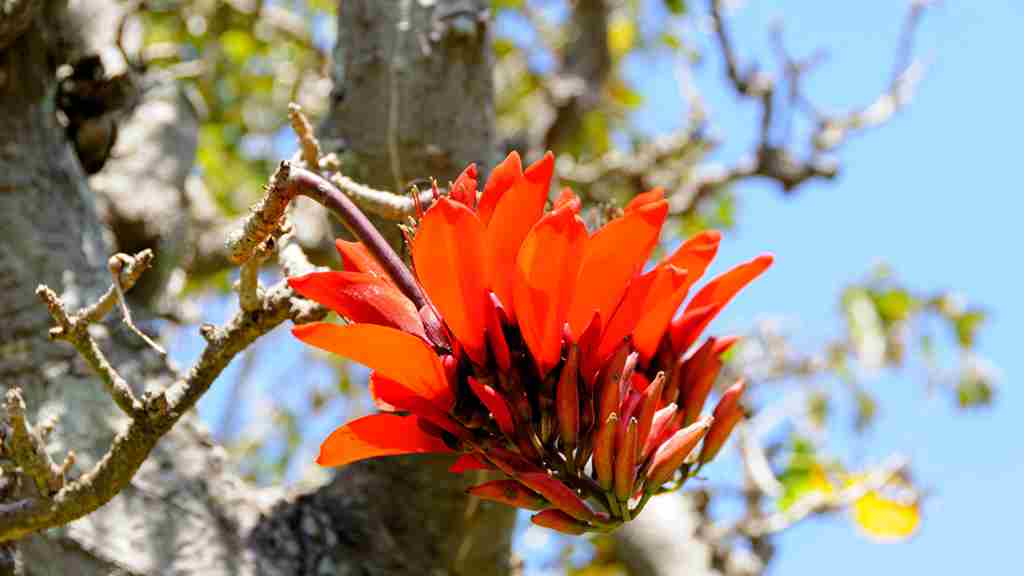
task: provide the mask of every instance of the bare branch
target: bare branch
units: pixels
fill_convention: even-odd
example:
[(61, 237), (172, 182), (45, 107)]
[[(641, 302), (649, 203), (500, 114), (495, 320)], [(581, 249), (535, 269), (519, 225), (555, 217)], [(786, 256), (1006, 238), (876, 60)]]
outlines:
[[(40, 292), (59, 324), (53, 331), (71, 341), (107, 383), (113, 397), (131, 417), (129, 426), (115, 437), (109, 451), (84, 475), (40, 496), (5, 505), (0, 511), (0, 542), (13, 540), (43, 529), (63, 525), (94, 511), (119, 493), (129, 482), (155, 445), (198, 400), (233, 358), (258, 338), (288, 319), (301, 323), (323, 318), (327, 311), (316, 304), (297, 298), (284, 279), (267, 290), (257, 311), (240, 310), (222, 327), (206, 325), (203, 332), (208, 344), (197, 362), (184, 377), (176, 381), (162, 393), (148, 394), (140, 401), (129, 395), (131, 389), (109, 364), (85, 329), (85, 322), (73, 324), (67, 320), (79, 315), (68, 315), (59, 299), (48, 287), (41, 287)], [(51, 486), (74, 462), (72, 455), (61, 467), (41, 458), (38, 451), (29, 454), (23, 446), (33, 446), (35, 441), (19, 440), (19, 408), (24, 415), (23, 405), (9, 395), (8, 410), (14, 431), (12, 451), (16, 454), (26, 454), (15, 459), (38, 483), (40, 478)], [(309, 271), (312, 267), (294, 252), (298, 246), (291, 245), (287, 251), (288, 271), (294, 273)]]
[(419, 310), (429, 304), (418, 283), (405, 265), (363, 213), (359, 211), (348, 197), (331, 182), (310, 171), (292, 166), (287, 162), (282, 162), (272, 177), (265, 196), (254, 208), (241, 229), (229, 236), (228, 243), (233, 261), (244, 262), (251, 258), (257, 246), (279, 228), (289, 203), (297, 196), (302, 195), (312, 198), (325, 207), (341, 220), (351, 233), (362, 241), (403, 292)]
[(46, 450), (46, 445), (38, 429), (33, 429), (27, 421), (26, 408), (20, 389), (16, 387), (8, 390), (5, 405), (11, 429), (10, 437), (4, 440), (4, 453), (22, 469), (24, 473), (34, 480), (39, 493), (45, 498), (63, 486), (63, 469), (53, 462)]
[[(779, 30), (773, 34), (773, 44), (785, 75), (789, 107), (784, 111), (778, 109), (782, 103), (776, 97), (777, 84), (774, 78), (760, 71), (756, 63), (746, 66), (740, 62), (726, 23), (724, 13), (724, 0), (709, 0), (709, 10), (717, 46), (725, 65), (727, 77), (738, 95), (756, 101), (761, 110), (757, 139), (753, 152), (732, 166), (707, 166), (672, 199), (672, 212), (677, 213), (691, 213), (705, 199), (724, 187), (749, 178), (763, 178), (777, 182), (787, 194), (811, 179), (833, 179), (838, 174), (839, 166), (835, 161), (821, 155), (839, 147), (854, 132), (882, 124), (910, 100), (915, 85), (921, 74), (921, 65), (910, 60), (913, 36), (925, 9), (933, 3), (928, 0), (913, 0), (905, 22), (895, 60), (896, 71), (888, 88), (870, 106), (838, 116), (829, 116), (819, 113), (802, 91), (802, 78), (822, 60), (824, 54), (819, 51), (803, 61), (793, 58), (785, 51)], [(810, 113), (816, 124), (810, 136), (811, 152), (803, 159), (789, 140), (793, 114), (798, 111)]]
[(322, 154), (320, 145), (315, 136), (313, 127), (303, 112), (301, 106), (294, 102), (289, 104), (289, 117), (292, 128), (299, 140), (301, 154), (301, 158), (309, 169), (316, 171), (319, 169), (320, 161)]

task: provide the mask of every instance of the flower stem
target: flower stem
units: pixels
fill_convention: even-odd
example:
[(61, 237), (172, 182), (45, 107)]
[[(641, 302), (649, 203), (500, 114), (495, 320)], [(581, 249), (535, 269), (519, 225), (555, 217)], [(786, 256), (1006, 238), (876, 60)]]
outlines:
[(362, 242), (404, 295), (410, 299), (417, 309), (422, 309), (427, 305), (428, 301), (413, 274), (376, 228), (365, 215), (344, 193), (328, 180), (306, 169), (283, 163), (282, 168), (288, 167), (286, 176), (291, 184), (298, 187), (297, 193), (312, 198), (324, 206), (341, 221), (350, 232)]

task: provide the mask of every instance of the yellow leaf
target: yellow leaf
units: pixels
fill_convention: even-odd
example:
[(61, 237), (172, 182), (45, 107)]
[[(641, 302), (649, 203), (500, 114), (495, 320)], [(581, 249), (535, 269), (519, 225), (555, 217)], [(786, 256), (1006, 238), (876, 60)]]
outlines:
[(635, 42), (636, 30), (635, 24), (632, 20), (622, 17), (618, 17), (613, 20), (608, 28), (608, 36), (609, 50), (615, 58), (619, 58), (631, 50)]
[(908, 539), (916, 532), (920, 523), (920, 509), (917, 497), (912, 495), (900, 498), (889, 498), (875, 491), (867, 493), (853, 504), (851, 512), (854, 521), (861, 532), (870, 539), (882, 542), (898, 542)]

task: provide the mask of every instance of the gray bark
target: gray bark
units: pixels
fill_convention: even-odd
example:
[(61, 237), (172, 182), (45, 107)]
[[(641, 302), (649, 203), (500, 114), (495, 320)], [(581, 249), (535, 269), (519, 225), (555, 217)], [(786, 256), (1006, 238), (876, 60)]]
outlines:
[[(71, 309), (92, 301), (110, 284), (105, 261), (113, 249), (156, 248), (158, 268), (149, 290), (158, 290), (172, 268), (191, 256), (189, 224), (180, 217), (190, 201), (182, 190), (194, 156), (196, 120), (187, 102), (172, 85), (147, 92), (126, 120), (112, 161), (89, 185), (54, 113), (55, 68), (87, 43), (67, 29), (64, 1), (48, 0), (0, 53), (0, 285), (5, 296), (0, 302), (0, 384), (23, 387), (33, 422), (55, 413), (62, 418), (50, 440), (51, 453), (59, 460), (69, 448), (77, 451), (81, 471), (101, 457), (124, 420), (99, 381), (67, 345), (48, 341), (49, 315), (33, 293), (41, 282), (57, 289)], [(225, 451), (213, 445), (193, 414), (186, 416), (160, 443), (127, 489), (100, 510), (67, 526), (18, 542), (19, 570), (26, 574), (508, 574), (513, 510), (468, 499), (462, 490), (481, 479), (448, 475), (448, 460), (422, 457), (368, 461), (342, 469), (327, 485), (300, 495), (257, 489), (239, 480)], [(324, 125), (327, 135), (342, 141), (356, 178), (389, 190), (426, 175), (450, 180), (470, 161), (489, 168), (496, 154), (488, 21), (483, 0), (415, 1), (341, 1), (334, 105)], [(174, 376), (113, 318), (103, 325), (100, 343), (125, 377), (140, 388), (162, 388)], [(656, 520), (655, 506), (621, 535), (623, 558), (657, 555), (642, 530)], [(692, 546), (692, 533), (673, 527), (653, 533), (678, 535), (671, 546), (685, 545), (691, 575), (706, 570), (707, 560)], [(671, 574), (648, 571), (630, 561), (637, 574)], [(693, 514), (681, 509), (672, 524)], [(408, 15), (408, 30), (397, 26)]]
[[(211, 443), (192, 414), (187, 416), (164, 438), (125, 491), (96, 512), (69, 525), (18, 542), (19, 570), (27, 574), (342, 574), (507, 573), (513, 513), (507, 508), (481, 504), (463, 495), (470, 479), (448, 475), (444, 459), (415, 458), (368, 462), (346, 468), (320, 489), (287, 497), (276, 490), (258, 490), (238, 480), (225, 453)], [(6, 320), (0, 327), (0, 379), (5, 387), (23, 387), (33, 422), (57, 413), (62, 419), (50, 439), (50, 449), (57, 458), (74, 448), (82, 470), (100, 458), (124, 420), (100, 383), (67, 345), (50, 342), (46, 335), (51, 321), (33, 291), (40, 282), (56, 288), (71, 309), (95, 299), (110, 284), (105, 262), (113, 247), (100, 216), (117, 232), (117, 247), (151, 243), (167, 266), (175, 266), (183, 253), (184, 225), (180, 220), (184, 181), (194, 153), (195, 121), (186, 103), (174, 89), (150, 91), (126, 122), (110, 171), (88, 184), (54, 112), (55, 68), (68, 57), (63, 2), (47, 2), (0, 56), (0, 283), (6, 291), (0, 309)], [(490, 163), (493, 123), (469, 114), (474, 130), (421, 108), (402, 117), (431, 116), (439, 150), (408, 137), (400, 138), (407, 175), (450, 174), (470, 159)], [(458, 86), (468, 78), (490, 78), (486, 58), (467, 55), (486, 53), (486, 26), (481, 25), (474, 40), (449, 40), (440, 17), (416, 4), (409, 34), (421, 39), (440, 29), (432, 66), (411, 65), (400, 73), (409, 86), (423, 85), (423, 77), (440, 85)], [(173, 375), (114, 319), (102, 326), (100, 343), (128, 381), (145, 388), (166, 386)], [(385, 36), (394, 23), (383, 13), (359, 17), (360, 34)], [(478, 89), (452, 89), (451, 98), (470, 90), (485, 102), (467, 106), (490, 113), (488, 81)], [(446, 78), (442, 59), (466, 53), (458, 78)], [(426, 129), (410, 124), (408, 134)], [(153, 196), (140, 203), (140, 190)], [(439, 2), (436, 11), (455, 4)]]

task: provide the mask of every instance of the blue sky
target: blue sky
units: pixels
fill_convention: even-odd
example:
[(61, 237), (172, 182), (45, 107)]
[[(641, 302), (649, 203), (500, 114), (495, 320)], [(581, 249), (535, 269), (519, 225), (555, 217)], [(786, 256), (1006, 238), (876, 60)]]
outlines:
[[(867, 463), (895, 450), (911, 456), (916, 482), (928, 490), (922, 531), (907, 544), (881, 545), (862, 539), (844, 517), (807, 521), (782, 534), (773, 574), (813, 574), (825, 568), (832, 576), (901, 573), (957, 574), (968, 570), (997, 573), (1018, 562), (1014, 554), (1024, 507), (1017, 492), (1024, 483), (1024, 452), (1020, 440), (1024, 408), (1013, 378), (1023, 369), (1011, 328), (1024, 320), (1015, 298), (1020, 292), (1014, 247), (1024, 245), (1017, 221), (1022, 208), (1016, 164), (1024, 121), (1019, 103), (1024, 84), (1016, 56), (1023, 53), (1024, 4), (1010, 0), (972, 2), (946, 2), (928, 13), (918, 35), (917, 53), (930, 64), (913, 103), (887, 125), (851, 140), (838, 154), (844, 169), (838, 181), (810, 184), (788, 199), (772, 186), (754, 181), (738, 187), (737, 227), (725, 237), (717, 264), (721, 267), (769, 250), (777, 255), (775, 267), (732, 304), (713, 326), (715, 333), (744, 332), (756, 319), (771, 315), (789, 318), (793, 336), (811, 347), (839, 334), (838, 293), (844, 285), (860, 279), (879, 261), (888, 262), (907, 285), (922, 292), (955, 288), (991, 313), (979, 344), (979, 352), (993, 361), (1002, 375), (995, 408), (971, 413), (956, 411), (948, 394), (929, 395), (920, 372), (890, 373), (867, 383), (883, 402), (877, 429), (856, 443)], [(868, 102), (887, 84), (906, 3), (899, 1), (828, 2), (747, 0), (729, 21), (742, 56), (768, 55), (768, 28), (776, 18), (784, 20), (787, 45), (796, 55), (827, 47), (830, 57), (808, 80), (808, 92), (820, 106), (839, 111)], [(755, 107), (738, 100), (723, 81), (721, 61), (711, 55), (695, 74), (719, 134), (730, 137), (713, 158), (727, 164), (748, 149), (756, 121)], [(631, 60), (626, 74), (647, 99), (633, 120), (645, 132), (661, 132), (679, 126), (684, 114), (670, 61), (655, 58)], [(297, 347), (276, 348), (290, 336), (280, 330), (257, 347), (257, 382), (245, 393), (246, 414), (233, 423), (243, 428), (266, 414), (269, 398), (302, 406), (299, 395), (280, 393), (296, 363), (304, 362)], [(226, 391), (242, 364), (236, 361), (199, 408), (214, 430), (230, 400)], [(294, 459), (310, 461), (317, 443), (349, 407), (328, 406), (332, 418), (310, 419), (306, 442)], [(307, 386), (334, 386), (330, 370), (317, 367), (301, 371)], [(184, 364), (198, 352), (199, 339), (181, 338), (172, 349)], [(648, 0), (647, 24), (661, 18), (657, 1)], [(208, 321), (227, 312), (215, 304), (204, 311)], [(835, 451), (841, 452), (854, 440), (841, 437)]]
[[(978, 347), (1003, 374), (995, 408), (968, 414), (956, 410), (948, 394), (929, 395), (918, 372), (888, 374), (869, 383), (883, 402), (881, 423), (866, 440), (871, 456), (898, 449), (912, 458), (915, 480), (929, 491), (922, 530), (909, 544), (883, 545), (863, 540), (843, 517), (808, 521), (782, 534), (773, 574), (813, 574), (825, 567), (830, 575), (918, 573), (953, 574), (969, 571), (1000, 573), (1016, 562), (1019, 518), (1024, 509), (1017, 492), (1024, 483), (1024, 452), (1020, 438), (1024, 407), (1014, 381), (1022, 366), (1011, 329), (1021, 321), (1019, 273), (1013, 247), (1023, 245), (1018, 220), (1023, 204), (1015, 171), (1024, 121), (1018, 99), (1024, 86), (1013, 55), (1022, 53), (1023, 4), (1009, 1), (946, 2), (927, 14), (918, 36), (917, 53), (930, 65), (913, 103), (887, 125), (855, 139), (839, 153), (844, 170), (837, 182), (806, 185), (795, 197), (785, 198), (771, 185), (751, 181), (738, 187), (738, 226), (723, 243), (719, 259), (734, 262), (766, 249), (777, 253), (776, 266), (738, 299), (717, 322), (717, 331), (742, 330), (765, 312), (792, 317), (794, 334), (803, 342), (824, 341), (842, 329), (837, 311), (838, 292), (844, 284), (861, 279), (874, 263), (885, 260), (912, 289), (927, 291), (955, 288), (992, 313)], [(868, 102), (887, 82), (906, 4), (892, 1), (838, 2), (748, 1), (731, 17), (733, 35), (743, 55), (768, 54), (768, 27), (781, 17), (788, 46), (796, 55), (827, 47), (830, 57), (811, 78), (807, 90), (818, 104), (836, 111)], [(657, 133), (680, 118), (677, 90), (666, 62), (644, 61), (630, 71), (648, 102), (635, 118), (639, 125)], [(711, 57), (696, 74), (721, 135), (753, 134), (755, 108), (737, 99), (723, 84), (721, 61)], [(747, 149), (750, 141), (729, 140), (716, 156), (726, 164)]]

